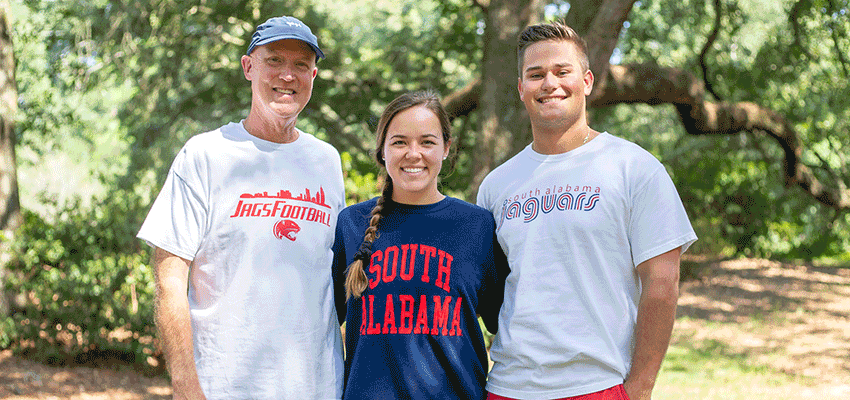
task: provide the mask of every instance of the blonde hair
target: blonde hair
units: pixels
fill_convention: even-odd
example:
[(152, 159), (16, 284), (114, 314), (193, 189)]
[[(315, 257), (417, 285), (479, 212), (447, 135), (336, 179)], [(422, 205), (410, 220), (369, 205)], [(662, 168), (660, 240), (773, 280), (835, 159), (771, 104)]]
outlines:
[(351, 264), (347, 267), (345, 282), (346, 299), (353, 297), (358, 299), (368, 286), (368, 279), (365, 273), (364, 264), (371, 261), (371, 245), (379, 236), (379, 226), (386, 204), (392, 201), (393, 183), (391, 178), (386, 172), (386, 164), (384, 160), (383, 148), (390, 122), (402, 111), (417, 106), (426, 107), (436, 115), (440, 123), (444, 143), (448, 144), (451, 140), (450, 120), (446, 111), (441, 103), (438, 95), (432, 91), (417, 91), (400, 95), (388, 104), (381, 116), (376, 131), (376, 139), (374, 155), (374, 159), (383, 170), (384, 183), (381, 194), (375, 206), (370, 212), (371, 217), (362, 242)]

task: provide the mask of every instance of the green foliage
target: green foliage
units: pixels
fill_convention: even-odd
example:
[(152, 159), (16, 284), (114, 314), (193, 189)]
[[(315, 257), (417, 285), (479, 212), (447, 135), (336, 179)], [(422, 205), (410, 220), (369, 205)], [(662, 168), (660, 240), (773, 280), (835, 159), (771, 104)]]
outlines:
[(0, 322), (4, 327), (0, 345), (48, 363), (61, 365), (66, 363), (89, 364), (97, 362), (101, 355), (108, 354), (121, 361), (153, 369), (148, 363), (150, 357), (157, 357), (153, 339), (153, 286), (152, 271), (147, 262), (147, 251), (143, 251), (134, 236), (138, 220), (139, 199), (128, 196), (114, 195), (97, 201), (93, 208), (85, 209), (74, 203), (61, 209), (56, 220), (46, 220), (33, 212), (25, 211), (25, 223), (18, 232), (13, 248), (18, 257), (8, 266), (7, 287), (12, 287), (25, 300), (8, 319)]
[[(658, 156), (673, 176), (700, 239), (694, 246), (693, 251), (712, 254), (811, 259), (826, 256), (832, 257), (850, 252), (850, 225), (846, 215), (824, 206), (795, 187), (785, 187), (782, 163), (784, 154), (775, 140), (758, 131), (721, 137), (692, 137), (685, 134), (672, 107), (619, 106), (608, 110), (595, 110), (594, 115), (603, 128), (637, 142)], [(737, 0), (722, 2), (720, 34), (705, 58), (707, 70), (706, 80), (723, 101), (750, 101), (783, 115), (797, 133), (804, 148), (802, 158), (820, 180), (847, 187), (850, 183), (850, 159), (846, 156), (850, 143), (850, 107), (848, 69), (850, 19), (848, 1), (790, 1)], [(697, 77), (703, 76), (698, 57), (714, 24), (715, 10), (712, 2), (652, 0), (636, 2), (620, 45), (623, 63), (649, 63), (691, 71)]]

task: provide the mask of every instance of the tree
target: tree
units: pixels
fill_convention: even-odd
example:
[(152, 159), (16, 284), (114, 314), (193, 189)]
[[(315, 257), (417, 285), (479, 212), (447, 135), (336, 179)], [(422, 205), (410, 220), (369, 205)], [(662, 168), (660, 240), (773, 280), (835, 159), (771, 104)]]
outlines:
[(15, 120), (17, 112), (17, 89), (15, 77), (15, 62), (12, 41), (12, 32), (7, 14), (10, 9), (8, 1), (0, 0), (0, 318), (8, 312), (8, 308), (3, 283), (3, 279), (6, 261), (4, 253), (8, 237), (22, 223), (18, 193), (15, 152)]
[[(726, 102), (710, 98), (704, 81), (685, 70), (648, 64), (609, 65), (609, 60), (631, 9), (636, 0), (586, 0), (571, 2), (571, 8), (580, 11), (568, 14), (568, 23), (584, 36), (588, 44), (588, 53), (597, 82), (590, 103), (590, 107), (603, 107), (624, 103), (675, 104), (686, 131), (693, 135), (733, 135), (745, 132), (762, 133), (776, 141), (785, 153), (782, 162), (786, 185), (796, 185), (823, 204), (836, 210), (850, 210), (850, 193), (842, 179), (834, 179), (824, 182), (817, 177), (810, 166), (803, 164), (801, 155), (804, 149), (796, 131), (783, 115), (754, 102)], [(502, 71), (487, 70), (487, 58), (485, 52), (485, 69), (481, 80), (464, 90), (470, 95), (463, 97), (453, 95), (448, 105), (454, 116), (473, 111), (469, 104), (477, 104), (486, 115), (494, 114), (492, 110), (500, 110), (499, 115), (521, 115), (520, 106), (517, 102), (505, 102), (502, 95), (513, 92), (515, 81), (506, 77)], [(534, 1), (508, 2), (516, 9), (503, 11), (501, 1), (493, 1), (485, 7), (485, 15), (497, 15), (487, 20), (493, 23), (496, 33), (489, 34), (487, 43), (503, 43), (505, 33), (514, 33), (516, 26), (530, 20), (527, 15), (538, 8)], [(508, 117), (496, 124), (498, 128), (485, 125), (482, 135), (485, 143), (492, 141), (493, 131), (517, 138), (505, 154), (514, 154), (527, 143), (527, 130), (519, 128)], [(484, 151), (476, 169), (487, 170), (499, 159), (490, 151)], [(503, 45), (496, 52), (504, 57), (507, 46)], [(499, 90), (487, 88), (500, 82)], [(477, 90), (476, 85), (482, 85), (482, 90)]]

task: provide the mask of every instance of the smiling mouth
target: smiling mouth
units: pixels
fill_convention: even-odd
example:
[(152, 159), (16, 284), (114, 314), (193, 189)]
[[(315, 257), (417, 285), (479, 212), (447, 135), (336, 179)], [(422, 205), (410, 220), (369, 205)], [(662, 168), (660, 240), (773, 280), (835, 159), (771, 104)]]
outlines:
[(538, 103), (545, 104), (553, 102), (562, 100), (562, 98), (558, 97), (549, 97), (547, 98), (536, 99)]
[(424, 168), (402, 168), (402, 171), (409, 173), (416, 173), (424, 171)]
[(295, 91), (290, 89), (282, 89), (277, 88), (273, 89), (275, 92), (280, 93), (286, 95), (294, 95), (295, 93)]

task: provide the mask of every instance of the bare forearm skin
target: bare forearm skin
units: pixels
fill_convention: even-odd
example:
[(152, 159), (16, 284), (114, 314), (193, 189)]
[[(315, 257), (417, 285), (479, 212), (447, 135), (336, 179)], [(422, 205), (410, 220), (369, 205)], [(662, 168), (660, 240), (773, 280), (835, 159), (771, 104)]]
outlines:
[(173, 392), (173, 399), (206, 399), (201, 389), (194, 360), (192, 331), (187, 293), (189, 268), (190, 262), (157, 247), (154, 252), (154, 265), (156, 280), (155, 319), (158, 330), (158, 334), (168, 370), (172, 380)]
[(676, 249), (651, 259), (638, 266), (638, 272), (641, 278), (642, 288), (635, 331), (635, 346), (630, 373), (624, 385), (627, 393), (632, 400), (650, 400), (657, 376), (669, 344), (675, 319), (678, 295), (680, 249)]

